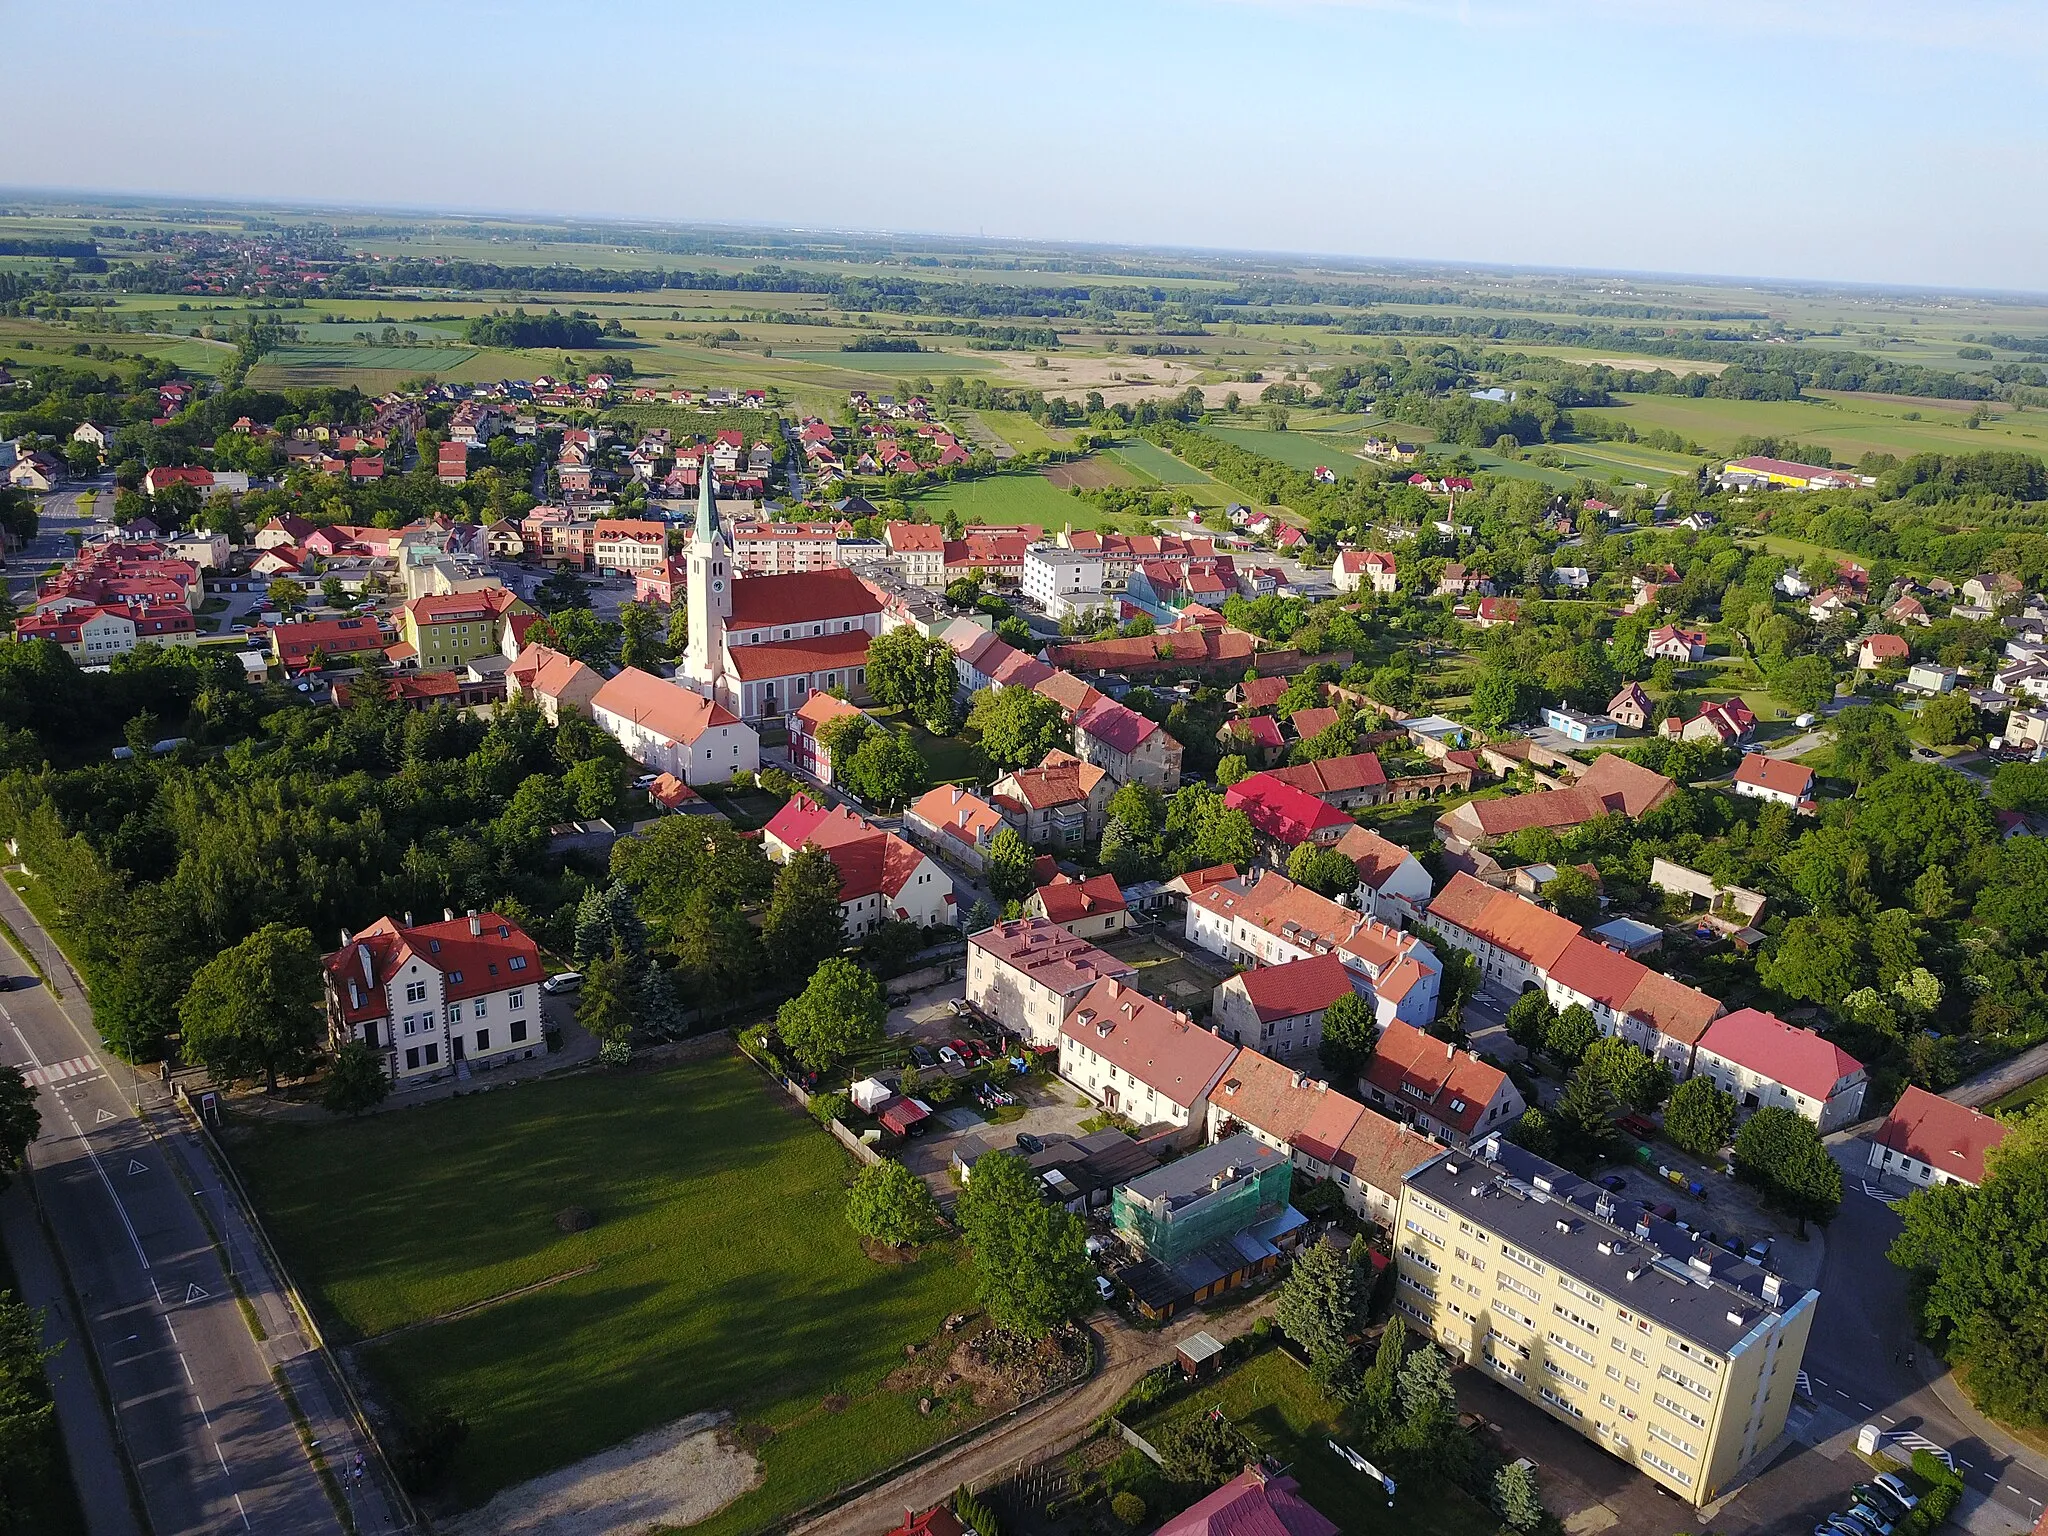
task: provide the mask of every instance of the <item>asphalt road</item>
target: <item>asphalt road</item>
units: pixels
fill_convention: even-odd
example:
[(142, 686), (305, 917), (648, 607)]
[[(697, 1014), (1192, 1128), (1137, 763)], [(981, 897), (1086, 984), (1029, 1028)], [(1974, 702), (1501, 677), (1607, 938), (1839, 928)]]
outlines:
[(1827, 1254), (1819, 1284), (1821, 1297), (1804, 1361), (1809, 1393), (1815, 1402), (1861, 1423), (1876, 1423), (1886, 1430), (1915, 1433), (1952, 1452), (1968, 1486), (2008, 1510), (2030, 1527), (2048, 1502), (2048, 1480), (2037, 1458), (2021, 1459), (1985, 1442), (1935, 1387), (1945, 1368), (1933, 1352), (1916, 1340), (1906, 1274), (1884, 1258), (1902, 1223), (1883, 1198), (1864, 1192), (1866, 1143), (1852, 1140), (1835, 1149), (1845, 1171), (1845, 1204), (1826, 1232)]
[[(60, 1002), (41, 984), (0, 994), (0, 1034), (7, 1056), (38, 1084), (43, 1127), (31, 1154), (36, 1189), (84, 1312), (79, 1350), (91, 1349), (112, 1398), (116, 1431), (135, 1473), (151, 1530), (158, 1536), (258, 1531), (338, 1533), (342, 1527), (310, 1461), (267, 1359), (243, 1319), (213, 1240), (172, 1164), (181, 1154), (126, 1102), (95, 1033), (72, 1019), (75, 993)], [(19, 933), (34, 932), (12, 891), (0, 885), (0, 909)], [(0, 951), (16, 980), (33, 980), (10, 951)]]

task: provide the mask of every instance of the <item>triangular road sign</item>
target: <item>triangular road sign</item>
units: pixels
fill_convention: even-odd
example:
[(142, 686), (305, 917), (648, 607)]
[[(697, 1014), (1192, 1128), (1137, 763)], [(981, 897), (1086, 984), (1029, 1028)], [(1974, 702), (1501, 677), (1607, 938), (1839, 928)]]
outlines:
[(189, 1285), (185, 1301), (190, 1303), (210, 1298), (210, 1293), (194, 1283)]
[(126, 1172), (130, 1176), (148, 1172), (146, 1165), (135, 1159), (131, 1159)]
[(97, 1110), (95, 1122), (97, 1124), (112, 1121), (117, 1118), (114, 1114), (104, 1109)]

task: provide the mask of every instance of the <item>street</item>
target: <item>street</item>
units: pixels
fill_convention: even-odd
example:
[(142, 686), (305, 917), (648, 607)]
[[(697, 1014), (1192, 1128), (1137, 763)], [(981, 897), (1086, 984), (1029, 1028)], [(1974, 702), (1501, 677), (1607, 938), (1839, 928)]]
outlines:
[[(289, 1382), (302, 1412), (327, 1439), (337, 1470), (349, 1466), (348, 1441), (289, 1311), (191, 1131), (153, 1082), (146, 1085), (103, 1050), (64, 962), (11, 888), (0, 886), (0, 913), (65, 989), (62, 1001), (28, 975), (11, 950), (0, 950), (17, 986), (0, 998), (0, 1038), (38, 1091), (43, 1128), (30, 1153), (35, 1189), (84, 1312), (83, 1333), (70, 1348), (96, 1356), (113, 1402), (115, 1431), (135, 1472), (150, 1529), (158, 1536), (245, 1531), (338, 1532), (343, 1528), (305, 1450), (272, 1366)], [(227, 1254), (269, 1336), (260, 1346), (243, 1316), (210, 1227), (227, 1232)], [(399, 1529), (374, 1487), (350, 1485), (370, 1529)], [(187, 1187), (211, 1197), (204, 1219)], [(115, 1480), (115, 1468), (99, 1467), (95, 1479)]]

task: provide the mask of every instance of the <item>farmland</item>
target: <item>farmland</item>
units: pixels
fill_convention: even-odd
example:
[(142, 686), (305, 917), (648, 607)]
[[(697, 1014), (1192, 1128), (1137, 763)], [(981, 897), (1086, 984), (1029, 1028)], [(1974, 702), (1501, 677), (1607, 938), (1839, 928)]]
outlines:
[[(1968, 428), (1970, 402), (1818, 393), (1797, 401), (1744, 401), (1657, 395), (1627, 395), (1596, 414), (1643, 429), (1665, 427), (1714, 450), (1730, 448), (1740, 436), (1774, 436), (1827, 447), (1838, 460), (1853, 463), (1870, 453), (1891, 453), (1903, 459), (1915, 453), (2012, 449), (2039, 454), (2048, 452), (2048, 414), (2022, 407), (2003, 407), (1979, 429)], [(1601, 444), (1599, 449), (1636, 451), (1635, 445)]]
[[(623, 1076), (597, 1075), (461, 1098), (339, 1125), (272, 1127), (244, 1139), (236, 1154), (291, 1268), (339, 1342), (350, 1341), (381, 1396), (406, 1416), (443, 1408), (467, 1419), (471, 1431), (451, 1470), (451, 1493), (462, 1506), (692, 1412), (723, 1409), (775, 1433), (761, 1452), (763, 1483), (706, 1529), (749, 1530), (958, 1427), (925, 1417), (881, 1379), (970, 1296), (972, 1279), (948, 1248), (904, 1266), (871, 1264), (840, 1216), (850, 1159), (735, 1054)], [(576, 1205), (595, 1218), (588, 1231), (559, 1231), (554, 1214)], [(829, 1393), (851, 1400), (853, 1412), (819, 1411)], [(440, 1322), (452, 1310), (506, 1299)]]
[(1068, 523), (1084, 528), (1103, 526), (1104, 515), (1086, 502), (1059, 489), (1040, 472), (1026, 470), (946, 483), (917, 493), (907, 499), (911, 505), (939, 521), (949, 512), (957, 512), (964, 523), (981, 522), (991, 524), (1034, 523), (1054, 530)]

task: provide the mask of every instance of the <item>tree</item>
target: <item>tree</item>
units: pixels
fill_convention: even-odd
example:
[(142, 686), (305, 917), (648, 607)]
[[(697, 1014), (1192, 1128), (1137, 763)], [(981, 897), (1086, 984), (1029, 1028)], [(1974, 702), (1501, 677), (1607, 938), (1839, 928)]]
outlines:
[(952, 647), (907, 625), (882, 634), (870, 643), (866, 663), (867, 690), (878, 704), (899, 709), (926, 724), (935, 734), (949, 734), (954, 725), (957, 676)]
[(987, 877), (991, 892), (1001, 901), (1022, 901), (1035, 889), (1034, 854), (1017, 831), (1006, 824), (998, 829), (992, 839), (987, 867)]
[(1525, 1457), (1501, 1467), (1494, 1477), (1493, 1498), (1495, 1508), (1508, 1528), (1517, 1532), (1532, 1532), (1543, 1524), (1546, 1514), (1540, 1495), (1536, 1473)]
[(1310, 1243), (1297, 1258), (1279, 1290), (1274, 1316), (1281, 1329), (1308, 1355), (1312, 1367), (1322, 1374), (1332, 1362), (1349, 1358), (1352, 1337), (1360, 1331), (1362, 1321), (1358, 1274), (1348, 1254), (1326, 1242)]
[(1154, 786), (1132, 779), (1119, 787), (1108, 802), (1107, 811), (1109, 817), (1123, 825), (1133, 837), (1148, 841), (1157, 837), (1163, 830), (1166, 806), (1165, 798)]
[(1319, 1060), (1339, 1083), (1350, 1083), (1362, 1075), (1372, 1059), (1377, 1042), (1378, 1026), (1371, 1006), (1357, 992), (1347, 992), (1337, 997), (1323, 1013)]
[(1078, 1218), (1043, 1199), (1036, 1179), (1022, 1160), (1008, 1152), (991, 1152), (978, 1159), (957, 1208), (961, 1231), (976, 1264), (979, 1297), (996, 1323), (1028, 1337), (1040, 1337), (1061, 1324), (1085, 1315), (1098, 1301), (1085, 1246), (1085, 1229)]
[(295, 612), (305, 604), (305, 587), (296, 580), (280, 577), (269, 583), (266, 595), (281, 613), (288, 615)]
[(663, 658), (667, 649), (663, 641), (660, 620), (651, 604), (633, 601), (622, 605), (619, 618), (620, 632), (620, 661), (622, 666), (644, 669)]
[(1156, 1433), (1156, 1447), (1163, 1459), (1163, 1469), (1174, 1482), (1190, 1487), (1217, 1488), (1245, 1470), (1246, 1463), (1255, 1457), (1256, 1449), (1225, 1419), (1215, 1412), (1192, 1414), (1172, 1422)]
[(1305, 842), (1297, 846), (1289, 855), (1287, 872), (1290, 879), (1332, 899), (1356, 891), (1360, 883), (1357, 867), (1349, 856), (1331, 847)]
[(604, 1047), (627, 1047), (642, 1018), (638, 982), (641, 968), (619, 936), (612, 937), (610, 947), (587, 962), (585, 978), (576, 1009), (577, 1023)]
[(1510, 1037), (1532, 1055), (1545, 1047), (1550, 1029), (1558, 1015), (1541, 988), (1533, 987), (1519, 995), (1507, 1011), (1505, 1025)]
[(1484, 730), (1498, 730), (1521, 716), (1523, 708), (1524, 683), (1518, 675), (1489, 667), (1480, 675), (1473, 688), (1468, 713), (1474, 723)]
[(1549, 1025), (1545, 1033), (1544, 1044), (1545, 1050), (1567, 1069), (1574, 1069), (1599, 1036), (1597, 1025), (1589, 1009), (1581, 1004), (1572, 1004), (1560, 1013)]
[(923, 790), (928, 780), (928, 768), (907, 730), (872, 729), (865, 735), (850, 758), (843, 762), (835, 752), (833, 759), (834, 776), (865, 803), (889, 809), (903, 805)]
[(1416, 1465), (1446, 1473), (1454, 1471), (1469, 1453), (1469, 1443), (1458, 1427), (1455, 1391), (1446, 1357), (1432, 1345), (1424, 1344), (1410, 1354), (1401, 1369), (1397, 1390), (1402, 1419), (1395, 1436), (1396, 1444)]
[(1243, 754), (1226, 754), (1219, 762), (1216, 771), (1216, 781), (1225, 788), (1231, 787), (1250, 775), (1252, 770), (1249, 761)]
[(4, 1190), (11, 1181), (11, 1176), (22, 1167), (27, 1148), (40, 1132), (41, 1118), (36, 1103), (36, 1090), (27, 1084), (19, 1069), (11, 1067), (0, 1067), (0, 1190)]
[(308, 930), (269, 922), (198, 970), (178, 1007), (185, 1056), (204, 1065), (214, 1081), (227, 1082), (261, 1076), (268, 1092), (275, 1092), (279, 1074), (301, 1071), (309, 1064), (320, 1033), (319, 1005), (322, 991), (319, 953)]
[(1937, 746), (1951, 745), (1967, 741), (1977, 730), (1979, 722), (1977, 709), (1966, 692), (1956, 690), (1936, 696), (1923, 704), (1919, 719), (1921, 730), (1930, 744)]
[(1834, 697), (1836, 684), (1834, 671), (1823, 658), (1810, 654), (1792, 658), (1766, 670), (1767, 685), (1773, 696), (1802, 713), (1815, 712)]
[(379, 1055), (366, 1041), (350, 1040), (334, 1053), (322, 1090), (322, 1105), (331, 1113), (356, 1117), (382, 1103), (389, 1091), (390, 1084)]
[(941, 1230), (940, 1210), (927, 1184), (895, 1159), (886, 1159), (861, 1170), (848, 1194), (846, 1214), (849, 1225), (863, 1238), (898, 1249), (931, 1240)]
[(1542, 887), (1543, 897), (1560, 916), (1583, 926), (1596, 920), (1601, 909), (1598, 888), (1587, 874), (1576, 867), (1566, 866), (1559, 869), (1553, 878)]
[(807, 1069), (820, 1073), (862, 1047), (880, 1042), (888, 1009), (881, 981), (850, 960), (836, 956), (819, 963), (802, 993), (784, 1003), (777, 1013), (777, 1029), (785, 1045)]
[(1705, 1158), (1716, 1157), (1727, 1144), (1736, 1116), (1736, 1101), (1705, 1076), (1695, 1076), (1678, 1085), (1671, 1095), (1664, 1119), (1664, 1129), (1668, 1138), (1683, 1149)]
[(974, 695), (968, 724), (979, 733), (982, 750), (991, 763), (1001, 768), (1014, 769), (1037, 765), (1049, 751), (1070, 745), (1070, 733), (1059, 703), (1028, 688), (1010, 687), (985, 690)]
[(1738, 1131), (1733, 1145), (1738, 1176), (1762, 1190), (1767, 1198), (1797, 1219), (1802, 1236), (1807, 1219), (1826, 1225), (1839, 1210), (1843, 1189), (1841, 1168), (1828, 1153), (1815, 1126), (1791, 1108), (1772, 1106), (1757, 1110)]
[(59, 1436), (44, 1363), (57, 1351), (44, 1346), (44, 1316), (0, 1290), (0, 1532), (8, 1536), (31, 1536), (50, 1527), (36, 1517), (75, 1502), (75, 1496), (59, 1486)]
[(323, 600), (328, 606), (338, 608), (347, 600), (346, 590), (339, 578), (331, 575), (321, 579), (320, 590)]
[(844, 912), (840, 902), (841, 877), (828, 852), (813, 845), (805, 845), (775, 877), (773, 894), (763, 921), (761, 939), (766, 958), (775, 971), (792, 978), (810, 973), (819, 962), (845, 948)]
[(1615, 1098), (1624, 1108), (1640, 1113), (1653, 1113), (1665, 1103), (1673, 1091), (1674, 1075), (1669, 1065), (1633, 1044), (1618, 1037), (1604, 1037), (1595, 1041), (1581, 1059), (1581, 1069), (1598, 1071), (1612, 1090)]
[(1851, 918), (1800, 916), (1787, 923), (1775, 946), (1763, 955), (1757, 967), (1759, 979), (1785, 996), (1816, 1003), (1831, 1004), (1860, 986), (1863, 948), (1863, 931)]
[(1573, 1072), (1549, 1116), (1558, 1147), (1568, 1161), (1584, 1164), (1598, 1161), (1610, 1152), (1618, 1135), (1612, 1120), (1617, 1106), (1615, 1094), (1604, 1073), (1594, 1066), (1581, 1065)]

